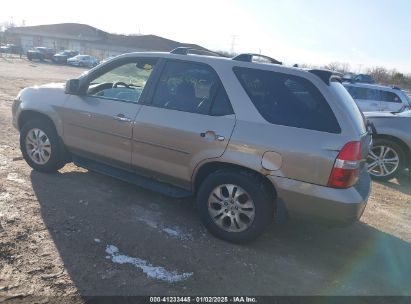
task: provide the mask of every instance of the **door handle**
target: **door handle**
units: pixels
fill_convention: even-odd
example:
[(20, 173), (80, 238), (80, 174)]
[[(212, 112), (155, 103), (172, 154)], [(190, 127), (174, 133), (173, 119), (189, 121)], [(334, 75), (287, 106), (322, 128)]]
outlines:
[(132, 120), (124, 115), (125, 114), (119, 114), (114, 116), (113, 115), (113, 119), (114, 119), (121, 122), (131, 122)]
[(218, 135), (213, 131), (208, 131), (200, 133), (200, 136), (207, 139), (211, 140), (220, 141), (224, 141), (225, 139), (225, 137), (220, 135)]

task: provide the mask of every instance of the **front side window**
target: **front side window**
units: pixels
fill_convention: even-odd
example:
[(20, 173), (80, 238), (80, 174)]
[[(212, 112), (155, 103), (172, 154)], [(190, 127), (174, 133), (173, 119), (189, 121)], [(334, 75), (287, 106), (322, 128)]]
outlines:
[(231, 105), (218, 77), (212, 69), (204, 65), (193, 63), (171, 61), (167, 63), (161, 76), (153, 97), (152, 105), (159, 107), (186, 112), (208, 115), (225, 115), (232, 114), (232, 110)]
[(145, 59), (138, 62), (126, 63), (111, 70), (98, 77), (91, 82), (88, 91), (88, 95), (101, 98), (111, 99), (129, 102), (138, 103), (143, 90), (155, 66), (156, 60), (149, 59)]
[(241, 84), (257, 109), (264, 119), (273, 124), (314, 130), (332, 133), (341, 133), (340, 127), (333, 112), (325, 99), (318, 89), (307, 79), (300, 77), (276, 72), (245, 68), (235, 67), (234, 71)]

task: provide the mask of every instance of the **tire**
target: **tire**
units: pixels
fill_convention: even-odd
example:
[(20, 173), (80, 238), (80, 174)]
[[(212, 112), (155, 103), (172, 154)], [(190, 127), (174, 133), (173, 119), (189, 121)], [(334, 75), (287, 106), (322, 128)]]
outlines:
[[(384, 139), (375, 139), (373, 146), (367, 158), (367, 163), (368, 171), (373, 179), (377, 180), (386, 181), (396, 177), (404, 170), (405, 166), (405, 153), (401, 146), (395, 142), (390, 140)], [(383, 158), (381, 158), (381, 151), (383, 151)], [(393, 161), (398, 158), (398, 161)], [(390, 159), (390, 162), (386, 161)], [(386, 160), (384, 163), (384, 159)]]
[[(274, 212), (274, 198), (270, 190), (259, 176), (242, 170), (232, 169), (222, 169), (211, 174), (202, 182), (197, 194), (197, 209), (204, 226), (208, 229), (210, 233), (219, 238), (232, 243), (241, 243), (250, 242), (260, 236), (268, 225), (273, 222)], [(212, 193), (217, 189), (227, 189), (220, 192), (220, 198), (228, 199), (229, 188), (233, 186), (238, 188), (231, 193), (240, 193), (236, 191), (243, 191), (246, 193), (241, 195), (233, 202), (220, 202)], [(254, 209), (254, 215), (249, 217), (248, 215), (252, 214), (251, 209)], [(247, 208), (251, 206), (250, 200), (254, 208)], [(247, 216), (241, 212), (247, 212)], [(231, 216), (237, 220), (232, 220)]]
[[(64, 149), (61, 144), (54, 126), (49, 122), (36, 119), (27, 122), (22, 128), (20, 132), (20, 148), (24, 158), (29, 165), (35, 170), (42, 172), (51, 173), (55, 172), (60, 169), (65, 165)], [(36, 153), (32, 156), (29, 155), (29, 149), (34, 149), (34, 145), (30, 143), (30, 141), (28, 137), (35, 138), (33, 134), (33, 130), (40, 130), (49, 139), (49, 145), (44, 144), (44, 136), (40, 139), (43, 143), (42, 150), (44, 150), (43, 157), (48, 160), (44, 162), (40, 157), (40, 153)]]

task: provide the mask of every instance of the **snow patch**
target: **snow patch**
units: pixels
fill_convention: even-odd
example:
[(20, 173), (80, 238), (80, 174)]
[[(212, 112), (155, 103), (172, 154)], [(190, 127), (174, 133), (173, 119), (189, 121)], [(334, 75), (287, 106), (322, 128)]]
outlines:
[(18, 174), (16, 173), (9, 173), (7, 177), (7, 180), (16, 182), (22, 184), (26, 183), (27, 182), (23, 179), (19, 178)]
[(174, 228), (165, 227), (167, 228), (163, 228), (162, 231), (172, 237), (182, 240), (192, 240), (193, 238), (191, 234), (184, 232), (181, 228), (177, 227), (172, 227)]
[(136, 218), (139, 222), (141, 222), (145, 224), (149, 227), (176, 239), (181, 240), (192, 240), (193, 236), (178, 226), (168, 227), (162, 224), (157, 223), (156, 220), (161, 219), (161, 213), (149, 210), (145, 208), (139, 207), (134, 209), (138, 214)]
[(153, 220), (141, 217), (140, 217), (136, 219), (139, 219), (137, 220), (144, 223), (151, 228), (156, 229), (158, 229), (158, 224)]
[(101, 242), (101, 240), (97, 238), (96, 239), (95, 237), (94, 242), (99, 243)]
[(108, 256), (113, 263), (122, 264), (130, 264), (140, 269), (150, 278), (165, 281), (171, 283), (179, 282), (186, 280), (191, 277), (194, 273), (182, 273), (180, 274), (175, 271), (169, 271), (162, 267), (158, 266), (153, 266), (148, 262), (142, 259), (128, 256), (120, 254), (119, 250), (116, 246), (112, 245), (107, 245), (105, 252), (110, 255)]

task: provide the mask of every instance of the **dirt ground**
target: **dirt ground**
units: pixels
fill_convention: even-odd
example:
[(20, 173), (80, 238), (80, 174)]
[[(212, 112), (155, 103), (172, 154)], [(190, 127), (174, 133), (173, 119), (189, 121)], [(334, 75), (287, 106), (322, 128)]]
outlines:
[(32, 63), (16, 58), (0, 58), (0, 300), (10, 297), (71, 295), (76, 296), (105, 295), (411, 295), (411, 177), (407, 175), (387, 183), (374, 183), (371, 197), (361, 221), (347, 228), (330, 228), (304, 223), (273, 224), (263, 236), (252, 244), (237, 246), (216, 239), (207, 233), (197, 218), (192, 200), (175, 200), (108, 177), (81, 169), (69, 164), (57, 174), (48, 175), (35, 172), (22, 160), (18, 145), (18, 132), (11, 126), (11, 104), (18, 91), (27, 86), (52, 82), (61, 82), (79, 75), (84, 70), (42, 63)]

